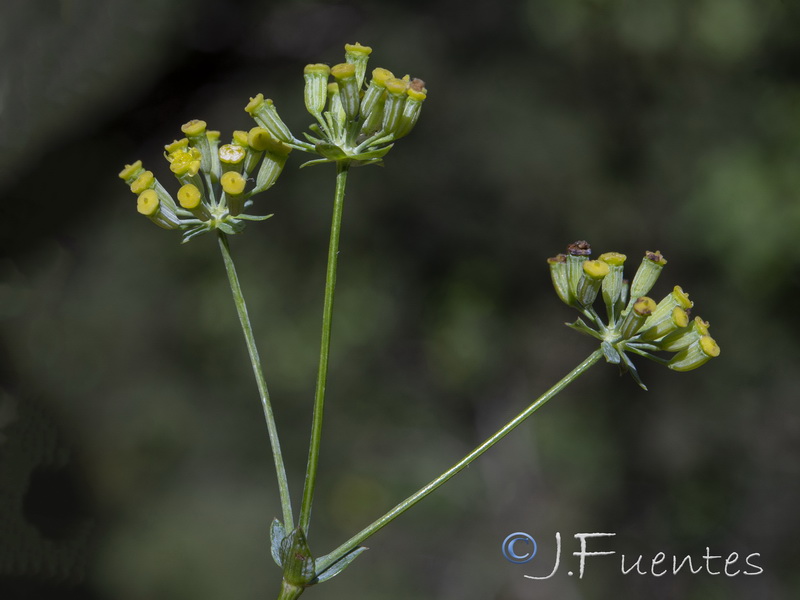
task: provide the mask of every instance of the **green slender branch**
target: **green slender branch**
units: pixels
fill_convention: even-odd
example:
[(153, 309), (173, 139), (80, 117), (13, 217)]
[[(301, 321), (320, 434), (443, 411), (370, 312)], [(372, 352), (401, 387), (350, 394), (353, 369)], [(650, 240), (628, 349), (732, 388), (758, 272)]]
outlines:
[(282, 580), (281, 585), (281, 589), (279, 594), (276, 600), (296, 600), (304, 592), (305, 588), (297, 586), (290, 584), (284, 580)]
[(224, 233), (219, 232), (218, 240), (240, 322), (245, 339), (267, 426), (275, 464), (283, 515), (284, 526), (287, 531), (293, 529), (293, 518), (288, 483), (276, 425), (272, 409), (268, 390), (254, 338), (252, 328), (244, 298), (231, 254), (227, 237)]
[(338, 162), (334, 203), (328, 255), (323, 313), (319, 364), (312, 421), (312, 429), (304, 489), (298, 527), (307, 533), (310, 520), (318, 466), (324, 409), (324, 405), (328, 367), (334, 297), (337, 269), (339, 243), (343, 210), (344, 194), (349, 166), (348, 162)]
[(322, 559), (317, 562), (316, 569), (319, 574), (338, 560), (352, 551), (361, 543), (457, 474), (499, 441), (597, 362), (604, 355), (599, 348), (589, 356), (579, 365), (530, 405), (523, 411), (452, 467), (359, 532)]

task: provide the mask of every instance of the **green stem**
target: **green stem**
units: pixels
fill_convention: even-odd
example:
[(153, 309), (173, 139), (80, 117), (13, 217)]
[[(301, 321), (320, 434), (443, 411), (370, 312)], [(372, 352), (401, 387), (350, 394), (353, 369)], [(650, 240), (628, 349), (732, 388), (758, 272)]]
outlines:
[(319, 574), (338, 560), (352, 551), (365, 540), (446, 482), (494, 445), (597, 362), (604, 355), (599, 348), (589, 356), (579, 365), (513, 419), (448, 470), (397, 505), (391, 510), (355, 535), (322, 559), (317, 562), (316, 569)]
[(281, 585), (281, 589), (277, 600), (296, 600), (303, 593), (305, 588), (293, 585), (289, 583), (282, 579)]
[(253, 371), (258, 389), (267, 426), (275, 464), (285, 529), (290, 532), (294, 527), (289, 488), (276, 425), (272, 409), (269, 395), (245, 302), (231, 254), (227, 237), (224, 233), (219, 232), (218, 240), (240, 322), (245, 339)]
[(338, 254), (345, 188), (349, 166), (348, 162), (337, 162), (337, 169), (335, 195), (330, 237), (326, 277), (319, 364), (312, 421), (312, 428), (305, 482), (298, 527), (307, 533), (309, 525), (317, 474), (323, 418), (331, 335), (332, 317), (337, 270)]

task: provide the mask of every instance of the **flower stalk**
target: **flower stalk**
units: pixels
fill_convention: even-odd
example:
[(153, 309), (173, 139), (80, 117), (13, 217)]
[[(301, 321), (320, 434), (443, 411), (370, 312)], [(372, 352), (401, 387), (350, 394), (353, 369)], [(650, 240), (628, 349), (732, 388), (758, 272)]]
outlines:
[(318, 561), (316, 567), (319, 572), (323, 570), (344, 556), (358, 548), (361, 543), (441, 486), (496, 444), (555, 396), (589, 369), (603, 357), (602, 351), (598, 349), (538, 398), (524, 410), (449, 469), (397, 505), (381, 517), (377, 519), (330, 553)]
[(319, 363), (312, 420), (312, 429), (303, 495), (298, 525), (301, 530), (307, 533), (309, 525), (318, 467), (329, 359), (334, 299), (337, 271), (339, 247), (345, 190), (350, 161), (339, 161), (337, 165), (336, 184), (327, 263)]
[(287, 477), (273, 411), (269, 394), (245, 301), (231, 254), (227, 237), (223, 232), (218, 232), (218, 242), (228, 278), (233, 298), (245, 340), (253, 372), (256, 382), (269, 435), (276, 471), (283, 517), (284, 527), (288, 530), (293, 527), (293, 517)]

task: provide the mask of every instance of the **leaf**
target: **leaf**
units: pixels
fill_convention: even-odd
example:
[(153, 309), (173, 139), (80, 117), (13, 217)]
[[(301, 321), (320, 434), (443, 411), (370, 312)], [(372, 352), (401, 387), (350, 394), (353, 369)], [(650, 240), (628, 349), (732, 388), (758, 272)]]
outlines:
[(635, 366), (628, 356), (623, 352), (621, 356), (623, 360), (623, 365), (620, 366), (624, 369), (628, 371), (636, 382), (643, 390), (648, 391), (648, 389), (643, 383), (641, 379)]
[(262, 215), (258, 215), (240, 214), (236, 216), (236, 219), (246, 220), (253, 221), (263, 221), (271, 218), (275, 214)]
[(283, 568), (283, 575), (286, 582), (298, 586), (305, 586), (310, 585), (315, 576), (315, 561), (308, 546), (304, 533), (300, 528), (296, 528), (283, 539), (280, 546), (280, 556)]
[(621, 359), (618, 351), (607, 341), (602, 341), (601, 348), (606, 359), (606, 361), (612, 364), (620, 364)]
[(366, 160), (378, 158), (381, 158), (387, 154), (392, 148), (394, 144), (391, 144), (383, 148), (377, 149), (350, 156), (354, 160)]
[(270, 531), (271, 553), (274, 560), (279, 567), (283, 567), (281, 560), (280, 550), (281, 544), (285, 536), (285, 530), (281, 522), (276, 517), (272, 522)]
[[(361, 554), (369, 548), (364, 546), (360, 546), (349, 553), (334, 563), (315, 578), (314, 583), (320, 583), (328, 580), (334, 577), (340, 573), (346, 568)], [(322, 560), (326, 557), (323, 557), (319, 560)]]
[[(325, 143), (325, 140), (311, 135), (306, 132), (303, 132), (303, 136), (307, 139), (306, 140), (315, 145), (322, 143)], [(313, 125), (309, 128), (319, 135), (324, 137), (324, 135), (318, 126)]]
[(602, 341), (603, 339), (602, 335), (590, 327), (579, 317), (574, 323), (566, 323), (567, 326), (579, 332), (589, 336), (593, 337)]
[(301, 167), (299, 168), (304, 168), (304, 167), (327, 163), (334, 162), (335, 162), (335, 160), (324, 158), (322, 159), (316, 159), (308, 161), (299, 166)]
[(336, 161), (348, 158), (348, 155), (339, 147), (333, 144), (324, 142), (316, 144), (315, 149), (321, 156)]

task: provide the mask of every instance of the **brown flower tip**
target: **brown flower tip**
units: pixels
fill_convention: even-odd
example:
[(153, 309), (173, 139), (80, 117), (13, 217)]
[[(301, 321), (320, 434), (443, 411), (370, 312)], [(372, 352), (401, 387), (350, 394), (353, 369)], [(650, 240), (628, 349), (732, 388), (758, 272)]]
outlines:
[(573, 256), (589, 256), (591, 253), (591, 247), (589, 243), (584, 240), (580, 240), (570, 244), (567, 248), (567, 253)]
[(548, 264), (566, 263), (567, 258), (565, 254), (559, 254), (554, 257), (552, 257), (547, 259)]
[(409, 88), (417, 92), (421, 92), (425, 90), (425, 82), (419, 78), (415, 78), (410, 81)]
[(667, 262), (667, 261), (659, 251), (652, 252), (648, 250), (645, 254), (645, 258), (663, 267)]

